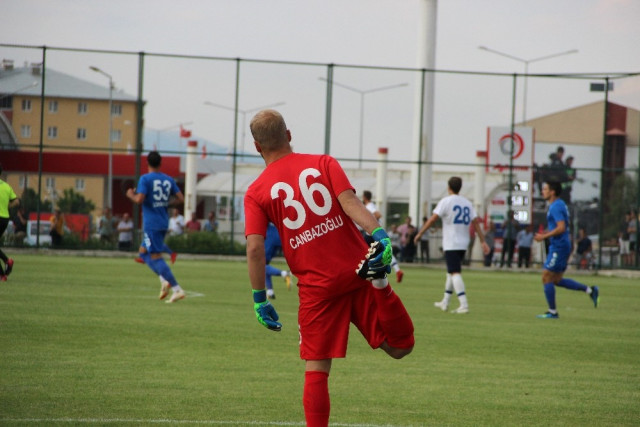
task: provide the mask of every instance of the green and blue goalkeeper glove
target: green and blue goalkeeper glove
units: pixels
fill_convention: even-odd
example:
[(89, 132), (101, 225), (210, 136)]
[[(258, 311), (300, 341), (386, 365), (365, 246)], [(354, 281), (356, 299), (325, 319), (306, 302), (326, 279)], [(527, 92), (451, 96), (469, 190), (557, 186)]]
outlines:
[(374, 257), (369, 259), (368, 264), (369, 269), (378, 272), (384, 271), (389, 274), (391, 270), (390, 265), (392, 261), (392, 248), (390, 239), (385, 230), (379, 227), (373, 231), (372, 236), (375, 241), (380, 243), (384, 248)]
[(277, 322), (279, 317), (274, 307), (267, 301), (266, 294), (266, 290), (253, 290), (254, 308), (258, 321), (267, 328), (274, 331), (280, 331), (282, 327), (281, 323)]

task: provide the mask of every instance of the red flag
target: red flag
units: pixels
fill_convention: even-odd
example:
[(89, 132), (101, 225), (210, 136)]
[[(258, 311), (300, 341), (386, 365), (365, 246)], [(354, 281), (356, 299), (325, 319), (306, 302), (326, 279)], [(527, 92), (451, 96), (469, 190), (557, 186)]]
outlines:
[(184, 127), (180, 126), (180, 137), (183, 138), (187, 138), (191, 137), (191, 131), (183, 128)]
[(202, 147), (202, 152), (201, 156), (204, 160), (207, 156), (206, 147), (204, 143)]

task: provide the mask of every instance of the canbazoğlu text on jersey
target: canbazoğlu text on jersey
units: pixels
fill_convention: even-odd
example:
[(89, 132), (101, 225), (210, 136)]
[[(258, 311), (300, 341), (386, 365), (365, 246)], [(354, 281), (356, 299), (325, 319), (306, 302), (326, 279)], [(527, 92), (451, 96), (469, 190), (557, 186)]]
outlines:
[(290, 246), (294, 249), (317, 238), (327, 234), (332, 231), (341, 227), (345, 224), (340, 214), (335, 217), (333, 218), (328, 218), (320, 224), (314, 226), (309, 229), (305, 230), (289, 240)]

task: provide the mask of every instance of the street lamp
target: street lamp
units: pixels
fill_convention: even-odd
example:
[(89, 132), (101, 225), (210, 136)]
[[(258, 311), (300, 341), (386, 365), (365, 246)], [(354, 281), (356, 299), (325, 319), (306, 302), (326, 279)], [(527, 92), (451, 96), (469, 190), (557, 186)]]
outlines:
[(243, 117), (242, 125), (241, 146), (241, 150), (244, 154), (244, 146), (246, 131), (246, 118), (248, 113), (259, 111), (268, 108), (272, 108), (286, 104), (283, 102), (279, 102), (271, 104), (253, 108), (245, 110), (238, 109), (215, 103), (209, 101), (205, 101), (204, 104), (210, 106), (236, 112), (241, 113)]
[(22, 87), (10, 93), (0, 94), (0, 99), (1, 99), (12, 96), (19, 93), (20, 92), (29, 89), (33, 87), (38, 86), (39, 82), (35, 81), (30, 84), (24, 87)]
[[(367, 90), (362, 90), (346, 85), (339, 83), (335, 81), (331, 81), (332, 84), (343, 88), (360, 94), (360, 119), (359, 142), (359, 155), (358, 166), (359, 170), (362, 166), (363, 146), (363, 135), (364, 113), (364, 105), (365, 95), (371, 93), (407, 86), (409, 83), (403, 83), (379, 87)], [(319, 77), (318, 79), (323, 81), (328, 82), (327, 78)]]
[(109, 79), (109, 98), (108, 109), (109, 119), (108, 142), (109, 151), (108, 154), (108, 190), (107, 188), (108, 195), (107, 204), (110, 209), (112, 209), (112, 196), (113, 190), (112, 186), (113, 174), (113, 146), (112, 133), (113, 121), (112, 106), (114, 85), (112, 76), (99, 68), (94, 66), (89, 66), (90, 69), (105, 76)]
[(527, 94), (527, 90), (528, 68), (530, 63), (536, 62), (560, 56), (568, 55), (569, 54), (578, 53), (578, 49), (573, 49), (540, 57), (527, 60), (517, 57), (513, 55), (502, 52), (489, 48), (485, 46), (479, 46), (478, 49), (482, 50), (502, 56), (506, 57), (513, 60), (524, 63), (524, 88), (523, 95), (522, 122), (524, 126), (526, 123), (526, 114)]

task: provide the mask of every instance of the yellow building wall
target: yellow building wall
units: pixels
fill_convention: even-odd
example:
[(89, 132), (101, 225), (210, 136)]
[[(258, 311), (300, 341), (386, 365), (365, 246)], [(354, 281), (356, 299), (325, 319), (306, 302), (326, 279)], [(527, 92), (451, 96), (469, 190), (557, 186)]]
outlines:
[[(45, 98), (44, 122), (43, 143), (46, 149), (62, 150), (77, 149), (98, 152), (109, 151), (109, 144), (108, 133), (109, 129), (108, 100), (91, 100), (60, 98)], [(40, 133), (40, 113), (41, 100), (37, 97), (24, 97), (16, 96), (14, 100), (12, 125), (15, 133), (20, 143), (20, 149), (29, 150), (35, 150), (39, 149)], [(113, 105), (120, 105), (122, 109), (122, 115), (113, 115), (112, 122), (113, 131), (120, 130), (121, 134), (120, 141), (114, 141), (112, 149), (115, 153), (127, 151), (127, 144), (135, 146), (136, 130), (136, 102), (113, 101)], [(22, 111), (22, 99), (31, 99), (31, 111)], [(21, 131), (23, 124), (31, 127), (31, 137), (23, 137)], [(48, 127), (57, 127), (57, 138), (49, 138), (48, 133)], [(50, 112), (49, 107), (49, 101), (58, 101), (58, 108), (56, 112)], [(77, 107), (81, 103), (87, 103), (87, 114), (80, 114)], [(86, 129), (86, 140), (78, 139), (78, 128)]]
[[(60, 174), (52, 174), (42, 173), (42, 200), (52, 200), (51, 192), (46, 187), (47, 178), (55, 178), (55, 199), (62, 197), (65, 189), (72, 189), (94, 203), (95, 208), (90, 214), (95, 218), (99, 218), (104, 210), (103, 201), (105, 197), (106, 177), (100, 176), (84, 176), (78, 177)], [(32, 173), (7, 173), (6, 181), (20, 198), (25, 188), (19, 186), (21, 178), (26, 176), (27, 188), (34, 190), (37, 195), (38, 187), (38, 174)], [(76, 188), (76, 179), (84, 179), (84, 189), (80, 190)], [(55, 203), (53, 207), (57, 207)]]

